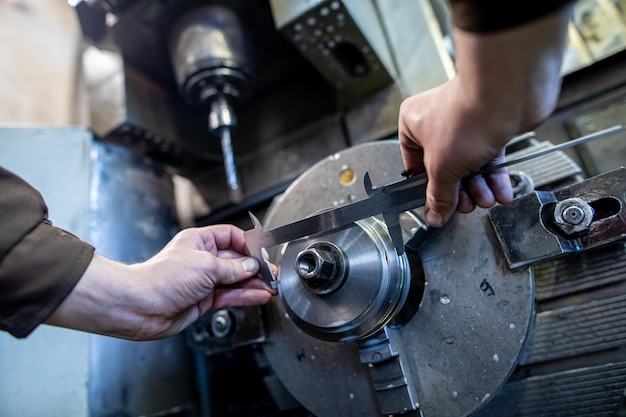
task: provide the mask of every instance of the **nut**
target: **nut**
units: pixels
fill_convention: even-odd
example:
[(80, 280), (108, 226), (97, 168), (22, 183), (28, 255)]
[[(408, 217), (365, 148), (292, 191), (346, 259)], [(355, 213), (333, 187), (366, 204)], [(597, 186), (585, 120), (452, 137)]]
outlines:
[(314, 248), (310, 248), (303, 251), (298, 255), (296, 263), (296, 271), (301, 278), (306, 280), (313, 279), (332, 280), (336, 265), (335, 260), (329, 252)]
[(297, 254), (295, 262), (295, 270), (305, 286), (311, 291), (318, 294), (328, 294), (338, 289), (343, 283), (345, 279), (345, 259), (341, 250), (333, 244), (329, 242), (318, 242)]
[(567, 236), (580, 234), (588, 231), (593, 220), (594, 210), (587, 202), (579, 198), (569, 198), (558, 203), (555, 208), (553, 216), (554, 222)]

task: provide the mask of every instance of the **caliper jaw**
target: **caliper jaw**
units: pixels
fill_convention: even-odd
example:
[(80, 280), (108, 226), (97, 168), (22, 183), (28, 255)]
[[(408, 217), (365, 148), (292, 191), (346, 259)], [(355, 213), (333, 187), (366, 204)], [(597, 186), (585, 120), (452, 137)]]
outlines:
[(626, 168), (623, 167), (555, 191), (537, 191), (516, 199), (508, 205), (495, 206), (489, 211), (490, 219), (502, 248), (509, 267), (513, 269), (540, 261), (556, 258), (574, 252), (581, 252), (610, 244), (626, 238)]
[(263, 244), (263, 237), (265, 233), (263, 226), (259, 219), (254, 214), (249, 213), (253, 227), (253, 228), (244, 232), (248, 248), (251, 256), (255, 257), (259, 262), (259, 271), (258, 273), (261, 277), (272, 289), (276, 289), (278, 286), (277, 280), (271, 270), (267, 252), (264, 248), (264, 246), (272, 246)]

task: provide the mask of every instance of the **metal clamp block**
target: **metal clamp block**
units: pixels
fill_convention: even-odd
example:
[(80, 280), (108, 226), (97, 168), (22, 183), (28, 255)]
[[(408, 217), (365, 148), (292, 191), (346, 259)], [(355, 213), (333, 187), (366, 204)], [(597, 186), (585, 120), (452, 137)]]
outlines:
[(626, 168), (623, 167), (573, 185), (552, 192), (537, 191), (517, 199), (507, 205), (499, 205), (490, 209), (490, 219), (510, 268), (515, 268), (554, 258), (573, 252), (580, 252), (613, 243), (626, 237)]

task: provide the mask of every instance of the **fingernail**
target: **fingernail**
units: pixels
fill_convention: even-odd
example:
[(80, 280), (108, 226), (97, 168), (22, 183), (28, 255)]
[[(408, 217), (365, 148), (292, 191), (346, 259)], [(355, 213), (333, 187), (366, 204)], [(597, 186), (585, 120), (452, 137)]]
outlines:
[(434, 228), (440, 227), (443, 223), (443, 217), (438, 213), (432, 210), (428, 210), (425, 215), (426, 221), (428, 225)]
[(258, 262), (255, 258), (251, 257), (247, 258), (241, 262), (242, 267), (245, 272), (255, 272), (258, 268)]

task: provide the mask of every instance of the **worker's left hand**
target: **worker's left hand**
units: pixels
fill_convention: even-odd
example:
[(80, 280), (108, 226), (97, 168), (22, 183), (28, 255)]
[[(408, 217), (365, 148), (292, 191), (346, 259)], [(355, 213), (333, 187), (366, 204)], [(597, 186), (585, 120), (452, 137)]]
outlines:
[(185, 328), (208, 311), (225, 307), (254, 305), (268, 303), (275, 292), (270, 289), (264, 281), (257, 276), (259, 269), (258, 261), (249, 255), (242, 230), (231, 225), (220, 225), (202, 228), (192, 228), (181, 231), (161, 252), (147, 262), (133, 266), (140, 276), (147, 281), (146, 285), (155, 293), (147, 299), (154, 320), (146, 331), (146, 338), (150, 338), (171, 335)]
[(157, 254), (146, 262), (132, 265), (126, 265), (95, 255), (87, 270), (72, 292), (46, 323), (117, 337), (136, 340), (159, 339), (173, 335), (183, 330), (208, 311), (225, 307), (267, 304), (276, 293), (257, 275), (259, 268), (258, 261), (249, 255), (242, 229), (229, 225), (216, 225), (206, 227), (186, 229), (180, 232)]

